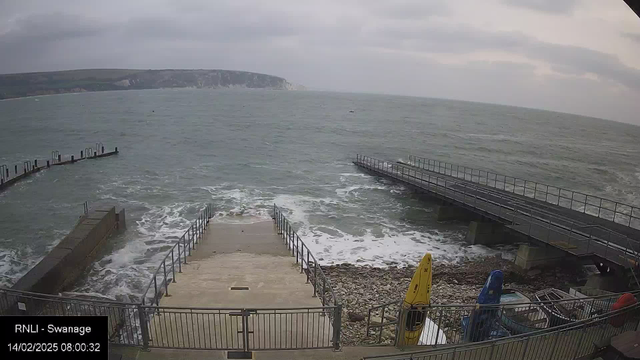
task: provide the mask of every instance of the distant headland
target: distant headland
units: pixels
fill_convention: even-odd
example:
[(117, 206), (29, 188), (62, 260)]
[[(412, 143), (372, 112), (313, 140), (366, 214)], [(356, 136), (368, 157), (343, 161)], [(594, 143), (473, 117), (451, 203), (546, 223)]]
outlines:
[(219, 70), (186, 70), (174, 69), (152, 70), (116, 69), (83, 69), (63, 71), (10, 74), (0, 74), (0, 99), (16, 98), (30, 96), (97, 91), (137, 89), (180, 88), (245, 88), (287, 90), (306, 90), (303, 86), (290, 83), (284, 78), (270, 75), (243, 71)]

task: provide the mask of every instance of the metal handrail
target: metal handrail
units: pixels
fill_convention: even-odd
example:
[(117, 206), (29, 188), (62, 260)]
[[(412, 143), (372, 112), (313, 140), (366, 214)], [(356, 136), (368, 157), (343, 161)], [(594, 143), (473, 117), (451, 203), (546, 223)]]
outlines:
[[(640, 207), (635, 206), (604, 198), (530, 180), (522, 179), (511, 176), (498, 174), (490, 171), (477, 169), (432, 159), (409, 155), (409, 161), (410, 165), (431, 171), (467, 180), (472, 182), (540, 200), (580, 212), (580, 206), (575, 207), (573, 203), (582, 205), (582, 213), (593, 215), (629, 227), (640, 229), (640, 211)], [(623, 223), (615, 220), (618, 215), (628, 217), (628, 223)], [(589, 207), (597, 209), (597, 215), (586, 211)], [(614, 208), (603, 207), (603, 203), (609, 203)], [(612, 219), (604, 216), (608, 211), (612, 214)], [(565, 206), (567, 202), (561, 202), (560, 198), (569, 201), (569, 206)], [(635, 225), (632, 219), (638, 220), (638, 226)], [(558, 190), (550, 193), (549, 188)], [(590, 202), (589, 199), (595, 200), (596, 203)], [(538, 194), (544, 195), (542, 199)], [(528, 195), (533, 191), (533, 196)], [(555, 198), (556, 202), (550, 201)], [(512, 178), (512, 182), (507, 180)], [(639, 214), (635, 217), (634, 213)], [(462, 175), (460, 172), (462, 167)]]
[[(145, 305), (145, 308), (154, 309), (180, 310), (221, 310), (225, 311), (242, 309), (238, 307), (227, 308), (229, 307), (185, 307), (165, 306), (149, 305)], [(336, 307), (334, 306), (312, 306), (310, 307), (262, 307), (255, 309), (260, 311), (281, 310), (325, 310), (328, 308)]]
[[(593, 228), (600, 228), (604, 233), (608, 234), (608, 238), (611, 239), (612, 234), (621, 240), (625, 240), (628, 247), (620, 246), (612, 243), (611, 246), (632, 256), (636, 264), (640, 264), (640, 251), (636, 250), (636, 246), (640, 246), (640, 242), (633, 240), (627, 236), (616, 231), (606, 228), (599, 224), (590, 224), (579, 226), (579, 223), (561, 216), (556, 215), (552, 213), (530, 207), (528, 207), (528, 213), (518, 209), (513, 210), (520, 213), (546, 222), (551, 224), (551, 219), (545, 216), (552, 216), (553, 214), (554, 219), (562, 219), (563, 222), (568, 222), (572, 225), (568, 227), (558, 223), (554, 223), (555, 226), (579, 235), (594, 238), (592, 232), (588, 233), (583, 232), (582, 229), (588, 228), (592, 231)], [(482, 192), (483, 190), (465, 183), (456, 183), (453, 184), (460, 186)], [(508, 201), (511, 199), (498, 193), (494, 193), (490, 194)], [(640, 288), (640, 283), (637, 278), (634, 271), (632, 273), (636, 284)], [(532, 214), (536, 212), (536, 216)]]
[[(213, 215), (212, 205), (209, 204), (201, 211), (199, 216), (184, 233), (166, 254), (162, 261), (156, 269), (143, 294), (141, 300), (141, 305), (146, 305), (147, 296), (153, 284), (153, 293), (151, 299), (150, 305), (155, 304), (159, 306), (159, 302), (163, 295), (168, 295), (169, 282), (176, 283), (176, 261), (178, 273), (182, 273), (182, 264), (187, 264), (187, 257), (202, 238), (210, 220)], [(167, 267), (167, 261), (171, 258), (169, 265)], [(158, 280), (160, 274), (162, 277), (159, 283)]]
[[(584, 236), (588, 235), (579, 229), (591, 228), (598, 228), (610, 235), (613, 234), (619, 238), (625, 240), (629, 247), (619, 247), (619, 249), (628, 253), (634, 256), (636, 263), (640, 263), (640, 251), (636, 250), (633, 244), (634, 242), (636, 246), (640, 246), (640, 242), (636, 240), (633, 240), (626, 235), (610, 229), (606, 228), (599, 224), (591, 224), (580, 226), (578, 222), (552, 213), (530, 207), (528, 207), (529, 213), (516, 209), (513, 210), (531, 217), (534, 217), (539, 220), (550, 221), (545, 215), (552, 216), (556, 219), (562, 219), (562, 221), (571, 223), (570, 227), (565, 226), (556, 223), (555, 225), (569, 231)], [(483, 192), (483, 189), (463, 182), (454, 182), (454, 185), (461, 186), (481, 192)], [(512, 203), (511, 199), (498, 193), (491, 193), (491, 196), (495, 196), (503, 199), (508, 202)], [(401, 163), (401, 165), (406, 167), (407, 165)], [(640, 283), (636, 280), (636, 281), (640, 288)], [(532, 216), (535, 211), (536, 215)]]
[[(325, 308), (324, 312), (326, 313), (331, 321), (333, 328), (332, 340), (334, 349), (339, 350), (341, 346), (342, 310), (342, 305), (336, 295), (329, 279), (324, 273), (318, 262), (307, 246), (294, 229), (279, 207), (275, 203), (273, 206), (273, 219), (279, 235), (281, 235), (288, 249), (296, 259), (296, 264), (300, 264), (300, 273), (306, 273), (307, 283), (311, 282), (313, 286), (313, 297), (319, 296), (322, 304)], [(327, 289), (329, 295), (327, 299)]]
[(16, 290), (7, 288), (0, 288), (0, 293), (9, 293), (16, 296), (25, 297), (38, 300), (61, 301), (69, 302), (86, 303), (95, 303), (115, 305), (136, 305), (131, 303), (127, 303), (115, 300), (87, 299), (83, 299), (50, 294), (38, 293), (20, 290)]
[[(459, 325), (463, 317), (468, 316), (473, 312), (497, 312), (501, 314), (507, 309), (517, 308), (516, 313), (525, 313), (535, 309), (543, 310), (545, 307), (561, 305), (568, 309), (576, 310), (576, 314), (585, 317), (591, 317), (593, 311), (607, 304), (611, 305), (625, 293), (629, 293), (636, 297), (640, 296), (640, 290), (630, 292), (616, 293), (589, 297), (542, 301), (532, 301), (524, 303), (512, 304), (439, 304), (421, 305), (414, 308), (420, 311), (426, 311), (435, 315), (431, 320), (438, 324), (442, 323), (442, 319), (456, 319), (452, 322)], [(377, 337), (376, 342), (381, 344), (383, 328), (393, 325), (397, 325), (400, 317), (399, 311), (402, 307), (402, 299), (373, 306), (368, 309), (366, 333), (367, 337), (373, 335)], [(449, 327), (448, 343), (456, 342), (451, 335), (461, 341), (463, 340), (459, 333)], [(373, 323), (373, 318), (380, 318), (380, 323)]]
[[(601, 239), (594, 235), (592, 229), (588, 235), (578, 230), (582, 228), (572, 221), (569, 228), (553, 222), (549, 219), (542, 217), (539, 212), (535, 217), (531, 208), (526, 212), (510, 206), (481, 197), (467, 191), (468, 187), (458, 182), (429, 173), (425, 173), (416, 167), (389, 162), (357, 154), (356, 163), (370, 170), (381, 172), (389, 176), (421, 187), (426, 185), (426, 189), (446, 198), (460, 203), (464, 205), (502, 219), (510, 221), (512, 225), (524, 225), (523, 221), (528, 223), (528, 230), (525, 234), (531, 237), (532, 221), (534, 219), (543, 224), (535, 224), (547, 230), (546, 240), (548, 240), (552, 229), (557, 232), (559, 230), (567, 231), (569, 235), (558, 233), (566, 237), (570, 246), (572, 239), (578, 241), (587, 241), (587, 254), (591, 246), (591, 240), (606, 247), (605, 256), (608, 260), (619, 263), (606, 257), (610, 248), (632, 256), (634, 260), (639, 254), (632, 249), (628, 249), (610, 242), (613, 232), (608, 231), (609, 239)], [(497, 212), (478, 207), (478, 202), (498, 208)], [(463, 189), (459, 190), (451, 185), (457, 185)], [(452, 195), (457, 193), (458, 199)], [(526, 219), (519, 215), (527, 216)], [(544, 240), (540, 241), (549, 242)]]
[[(279, 233), (283, 238), (287, 247), (296, 258), (296, 263), (300, 265), (300, 273), (306, 273), (308, 283), (313, 279), (313, 296), (320, 296), (323, 306), (334, 305), (341, 305), (336, 296), (333, 288), (329, 279), (324, 273), (318, 262), (305, 243), (300, 238), (278, 206), (274, 204), (273, 209), (273, 218)], [(330, 298), (326, 300), (327, 289), (329, 292)], [(319, 277), (321, 281), (319, 284)]]
[[(640, 302), (633, 305), (583, 320), (548, 329), (544, 329), (524, 334), (483, 341), (459, 344), (403, 353), (395, 355), (381, 355), (364, 357), (364, 359), (412, 360), (425, 359), (435, 359), (444, 354), (452, 354), (454, 359), (456, 353), (465, 352), (466, 356), (472, 355), (468, 352), (480, 349), (490, 348), (494, 350), (496, 346), (503, 346), (518, 342), (529, 342), (534, 339), (546, 336), (556, 336), (554, 343), (557, 344), (558, 335), (572, 331), (582, 330), (573, 356), (561, 358), (566, 359), (574, 359), (590, 354), (583, 351), (593, 349), (593, 347), (582, 346), (587, 328), (606, 324), (614, 318), (623, 320), (623, 324), (618, 328), (622, 331), (626, 330), (629, 325), (634, 325), (628, 330), (634, 330), (639, 323), (637, 316), (640, 306)], [(617, 331), (615, 326), (606, 330), (602, 326), (602, 334), (589, 338), (590, 341), (600, 341), (604, 339), (607, 330), (613, 336)], [(524, 346), (524, 350), (518, 349), (513, 356), (518, 355), (519, 358), (526, 359), (528, 346)], [(555, 346), (551, 350), (550, 359), (554, 355), (554, 351), (558, 351)], [(540, 349), (529, 349), (533, 351), (540, 351)], [(512, 358), (503, 356), (497, 358)], [(587, 345), (594, 345), (587, 341)], [(491, 354), (488, 359), (494, 358)], [(513, 346), (509, 350), (514, 351)]]

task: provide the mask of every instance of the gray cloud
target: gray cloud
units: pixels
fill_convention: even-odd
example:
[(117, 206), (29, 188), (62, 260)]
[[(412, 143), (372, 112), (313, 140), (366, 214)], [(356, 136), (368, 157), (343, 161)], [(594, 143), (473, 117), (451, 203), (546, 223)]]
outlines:
[(629, 39), (634, 41), (640, 43), (640, 33), (634, 33), (624, 32), (626, 33), (622, 33), (622, 36)]
[(500, 51), (524, 55), (530, 59), (541, 60), (547, 63), (556, 71), (569, 75), (579, 76), (591, 74), (617, 82), (640, 92), (640, 70), (623, 64), (617, 56), (576, 46), (560, 45), (542, 42), (534, 38), (518, 32), (495, 32), (459, 25), (446, 26), (422, 25), (377, 28), (371, 35), (374, 45), (401, 50), (420, 51), (458, 54), (479, 51)]
[[(624, 64), (617, 56), (581, 47), (550, 44), (520, 31), (493, 31), (458, 23), (446, 17), (451, 15), (450, 3), (442, 1), (344, 0), (344, 7), (324, 8), (287, 0), (273, 0), (268, 6), (258, 1), (172, 1), (163, 6), (155, 0), (121, 1), (122, 9), (106, 6), (97, 10), (84, 1), (76, 0), (4, 2), (0, 0), (0, 73), (99, 67), (140, 68), (224, 68), (270, 73), (312, 87), (338, 90), (380, 92), (486, 101), (536, 107), (551, 107), (564, 111), (583, 112), (576, 94), (574, 101), (563, 104), (544, 95), (557, 83), (577, 94), (590, 94), (584, 103), (618, 102), (616, 95), (606, 94), (612, 86), (624, 86), (637, 95), (640, 90), (640, 70)], [(425, 54), (447, 54), (454, 57), (477, 52), (516, 54), (548, 65), (553, 71), (566, 76), (540, 76), (533, 65), (501, 61), (485, 61), (460, 64), (445, 64), (423, 58)], [(556, 9), (569, 9), (576, 2), (565, 2)], [(638, 34), (624, 33), (628, 39), (640, 41)], [(73, 13), (62, 11), (62, 3), (73, 9)], [(592, 112), (602, 116), (599, 109)]]
[(560, 45), (542, 42), (534, 38), (518, 32), (490, 31), (464, 26), (407, 25), (403, 26), (378, 28), (370, 34), (373, 44), (383, 47), (401, 50), (462, 54), (478, 51), (500, 51), (524, 55), (530, 59), (541, 60), (549, 64), (555, 71), (569, 75), (580, 76), (588, 74), (593, 74), (603, 78), (615, 81), (632, 89), (640, 91), (640, 70), (623, 64), (617, 56), (576, 46)]
[(567, 14), (571, 13), (575, 9), (579, 2), (579, 0), (502, 0), (502, 2), (511, 6), (517, 7), (549, 13), (556, 14)]
[(450, 9), (445, 1), (437, 0), (398, 0), (391, 2), (383, 0), (367, 0), (360, 2), (373, 14), (388, 19), (414, 20), (418, 20), (435, 16), (450, 15)]
[(466, 53), (480, 50), (497, 49), (508, 51), (517, 49), (532, 40), (528, 37), (519, 32), (490, 32), (468, 26), (458, 25), (428, 25), (404, 25), (381, 27), (372, 31), (370, 35), (374, 42), (392, 47), (400, 45), (404, 50), (418, 50), (442, 53)]
[(622, 63), (617, 56), (589, 49), (573, 46), (561, 45), (539, 42), (534, 42), (525, 48), (524, 53), (530, 58), (542, 60), (549, 63), (565, 73), (572, 75), (580, 75), (593, 74), (606, 79), (614, 81), (636, 91), (640, 91), (640, 69), (632, 68)]
[(51, 13), (49, 14), (36, 14), (19, 17), (12, 21), (11, 28), (0, 37), (0, 40), (12, 42), (46, 41), (82, 37), (89, 37), (94, 36), (108, 29), (98, 20), (67, 13)]

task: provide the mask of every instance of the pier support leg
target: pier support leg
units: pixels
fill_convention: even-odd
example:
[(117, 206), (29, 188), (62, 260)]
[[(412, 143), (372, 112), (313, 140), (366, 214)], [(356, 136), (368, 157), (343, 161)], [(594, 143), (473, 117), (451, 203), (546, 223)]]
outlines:
[(548, 246), (537, 246), (524, 244), (519, 247), (516, 257), (515, 264), (523, 268), (528, 269), (537, 266), (552, 264), (561, 261), (565, 258), (566, 254), (564, 251)]
[(504, 242), (505, 236), (505, 232), (502, 224), (491, 222), (487, 222), (471, 221), (470, 223), (468, 232), (465, 240), (470, 244), (477, 244), (490, 245)]

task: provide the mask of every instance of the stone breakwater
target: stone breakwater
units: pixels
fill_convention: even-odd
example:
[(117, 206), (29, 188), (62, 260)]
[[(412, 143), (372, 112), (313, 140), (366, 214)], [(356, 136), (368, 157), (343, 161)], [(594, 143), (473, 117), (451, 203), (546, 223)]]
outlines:
[[(517, 267), (513, 262), (497, 257), (489, 257), (456, 264), (441, 264), (434, 261), (431, 300), (433, 304), (474, 304), (491, 270), (498, 269), (503, 270), (505, 279), (504, 287), (513, 288), (528, 296), (541, 289), (552, 287), (568, 290), (569, 285), (579, 283), (585, 276), (581, 267), (574, 264), (567, 264), (543, 269), (523, 270)], [(401, 300), (404, 296), (416, 267), (396, 267), (380, 268), (347, 264), (339, 264), (322, 268), (330, 278), (337, 297), (343, 302), (343, 327), (342, 340), (344, 345), (372, 344), (376, 341), (372, 338), (366, 338), (366, 317), (369, 308), (376, 305)], [(383, 334), (383, 342), (390, 342), (394, 334), (386, 330)]]

